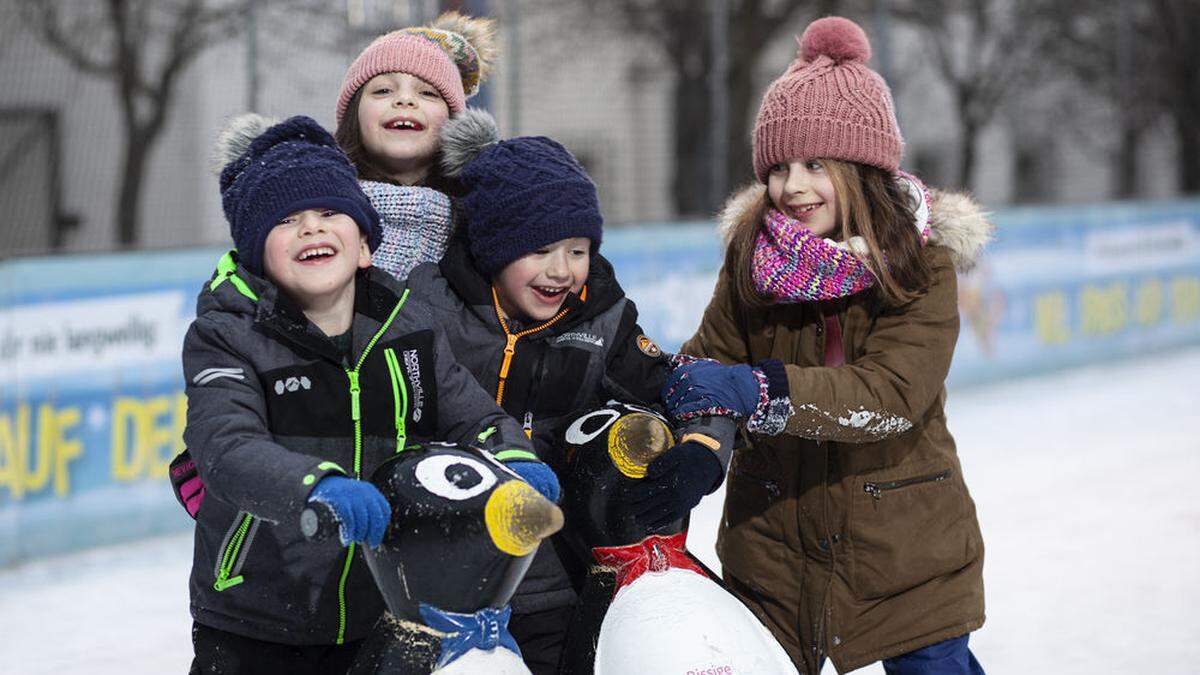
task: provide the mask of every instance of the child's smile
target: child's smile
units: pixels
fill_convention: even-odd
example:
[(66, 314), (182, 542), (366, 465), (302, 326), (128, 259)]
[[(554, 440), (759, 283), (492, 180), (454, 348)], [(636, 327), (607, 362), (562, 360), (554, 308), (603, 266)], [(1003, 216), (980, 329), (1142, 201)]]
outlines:
[(394, 178), (402, 183), (411, 184), (418, 182), (428, 174), (440, 143), (440, 129), (449, 117), (449, 107), (437, 89), (418, 77), (405, 73), (385, 73), (376, 76), (363, 85), (357, 112), (362, 144), (374, 161)]
[(550, 320), (558, 313), (569, 292), (577, 293), (582, 289), (590, 270), (590, 239), (575, 237), (562, 240), (536, 250), (507, 265), (494, 279), (494, 285), (502, 308), (509, 317), (542, 322)]
[(355, 221), (349, 216), (335, 210), (318, 208), (299, 211), (284, 218), (270, 231), (264, 246), (263, 258), (267, 277), (305, 309), (351, 288), (356, 270), (370, 265), (370, 255), (365, 238)]
[(768, 177), (768, 193), (773, 206), (785, 215), (798, 221), (816, 235), (822, 237), (835, 235), (838, 225), (837, 197), (831, 178), (820, 160), (809, 159), (781, 162), (771, 167)]

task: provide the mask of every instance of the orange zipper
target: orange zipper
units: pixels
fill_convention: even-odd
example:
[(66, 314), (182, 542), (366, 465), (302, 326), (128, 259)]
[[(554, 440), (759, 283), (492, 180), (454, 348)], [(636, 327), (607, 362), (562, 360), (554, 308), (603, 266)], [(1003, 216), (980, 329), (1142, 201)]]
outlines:
[(494, 286), (492, 292), (495, 311), (501, 327), (506, 337), (506, 344), (504, 348), (504, 355), (500, 370), (496, 399), (497, 405), (502, 403), (505, 390), (506, 381), (515, 351), (517, 341), (522, 337), (545, 329), (556, 322), (568, 313), (568, 309), (564, 308), (548, 321), (535, 327), (514, 334), (510, 332), (499, 302)]

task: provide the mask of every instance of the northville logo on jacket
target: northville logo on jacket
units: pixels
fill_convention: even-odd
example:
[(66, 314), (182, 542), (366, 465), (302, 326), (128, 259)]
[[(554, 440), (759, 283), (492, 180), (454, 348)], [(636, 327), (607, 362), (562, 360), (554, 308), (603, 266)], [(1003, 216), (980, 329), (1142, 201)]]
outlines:
[(403, 351), (404, 364), (409, 377), (412, 388), (413, 396), (413, 405), (412, 418), (414, 422), (420, 422), (422, 415), (424, 396), (423, 388), (421, 384), (420, 367), (417, 350), (411, 349)]

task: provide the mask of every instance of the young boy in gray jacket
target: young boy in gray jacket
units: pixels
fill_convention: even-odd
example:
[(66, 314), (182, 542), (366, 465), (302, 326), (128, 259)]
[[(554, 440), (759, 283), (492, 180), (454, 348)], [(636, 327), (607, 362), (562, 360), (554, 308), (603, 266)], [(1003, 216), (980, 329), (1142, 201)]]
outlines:
[[(456, 205), (464, 224), (439, 263), (420, 264), (407, 279), (413, 295), (429, 302), (457, 358), (533, 439), (536, 453), (558, 472), (566, 465), (562, 439), (567, 426), (577, 414), (610, 399), (661, 408), (661, 390), (672, 370), (671, 360), (640, 330), (636, 305), (626, 297), (609, 262), (599, 253), (603, 224), (596, 187), (573, 156), (562, 145), (546, 137), (522, 137), (500, 140), (494, 121), (486, 112), (470, 109), (443, 127), (443, 170), (461, 183), (462, 193)], [(631, 494), (613, 495), (649, 531), (682, 519), (702, 498), (720, 485), (731, 455), (735, 422), (725, 417), (702, 417), (680, 424), (678, 444), (654, 461)], [(519, 644), (526, 663), (535, 675), (556, 672), (576, 600), (576, 587), (586, 562), (559, 539), (554, 547), (542, 546), (513, 598), (510, 629)]]
[[(367, 479), (380, 463), (415, 440), (443, 440), (481, 445), (553, 500), (559, 488), (552, 472), (532, 454), (530, 441), (520, 428), (454, 359), (450, 346), (426, 305), (391, 276), (371, 267), (371, 253), (380, 241), (379, 218), (356, 181), (355, 172), (330, 135), (311, 119), (297, 116), (276, 125), (256, 116), (243, 116), (222, 134), (221, 198), (237, 250), (226, 255), (198, 298), (196, 318), (186, 335), (183, 352), (189, 411), (184, 437), (206, 491), (198, 512), (190, 587), (195, 657), (191, 672), (252, 673), (341, 673), (351, 665), (359, 644), (385, 608), (359, 547), (379, 545), (391, 518), (390, 504)], [(301, 511), (313, 500), (327, 504), (338, 520), (342, 541), (306, 542), (298, 524)]]

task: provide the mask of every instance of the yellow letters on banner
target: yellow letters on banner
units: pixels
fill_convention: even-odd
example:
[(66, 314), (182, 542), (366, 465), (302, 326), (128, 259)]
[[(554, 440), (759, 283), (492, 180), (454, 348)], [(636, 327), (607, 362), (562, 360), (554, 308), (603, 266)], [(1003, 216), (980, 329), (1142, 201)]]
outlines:
[(1171, 290), (1172, 318), (1177, 324), (1189, 323), (1200, 318), (1200, 277), (1180, 275), (1172, 279)]
[(79, 424), (81, 417), (79, 409), (71, 405), (58, 410), (51, 404), (45, 403), (38, 406), (36, 420), (37, 438), (35, 455), (31, 437), (31, 412), (29, 403), (20, 403), (13, 414), (0, 414), (0, 488), (7, 488), (13, 500), (23, 499), (26, 494), (36, 493), (46, 488), (52, 477), (56, 496), (63, 497), (70, 493), (70, 462), (82, 456), (83, 446), (79, 440), (66, 438), (72, 429)]
[(111, 464), (112, 476), (116, 481), (128, 482), (144, 478), (165, 478), (171, 459), (183, 449), (182, 433), (186, 420), (186, 395), (179, 393), (141, 399), (129, 397), (119, 397), (114, 400), (112, 409)]
[(1096, 336), (1114, 333), (1125, 327), (1128, 315), (1128, 288), (1125, 282), (1114, 282), (1105, 286), (1088, 286), (1083, 289), (1081, 299), (1081, 329), (1084, 334)]
[(1034, 320), (1036, 332), (1041, 341), (1047, 344), (1059, 344), (1067, 342), (1070, 338), (1070, 332), (1066, 296), (1061, 290), (1042, 294), (1036, 297), (1034, 305)]
[(1146, 279), (1140, 285), (1137, 291), (1135, 301), (1135, 318), (1140, 325), (1151, 326), (1159, 323), (1162, 319), (1164, 308), (1164, 298), (1165, 294), (1162, 282), (1158, 279)]

